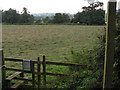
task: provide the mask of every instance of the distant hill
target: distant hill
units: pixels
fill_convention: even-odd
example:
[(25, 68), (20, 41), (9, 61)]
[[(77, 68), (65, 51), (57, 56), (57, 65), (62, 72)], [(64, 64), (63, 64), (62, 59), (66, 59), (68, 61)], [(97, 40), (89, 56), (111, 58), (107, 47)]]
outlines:
[(35, 14), (31, 14), (36, 18), (34, 19), (42, 19), (48, 16), (48, 17), (52, 17), (56, 14), (54, 13), (33, 13)]
[[(46, 17), (48, 17), (53, 18), (55, 15), (55, 13), (35, 13), (31, 14), (35, 17), (35, 19), (39, 20), (37, 19), (42, 19)], [(71, 18), (73, 18), (73, 14), (67, 13), (70, 17)]]

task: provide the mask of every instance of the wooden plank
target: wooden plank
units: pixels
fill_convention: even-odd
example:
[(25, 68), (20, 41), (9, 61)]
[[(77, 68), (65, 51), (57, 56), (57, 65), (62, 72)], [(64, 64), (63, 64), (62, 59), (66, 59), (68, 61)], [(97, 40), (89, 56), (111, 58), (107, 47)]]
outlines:
[[(41, 70), (41, 65), (39, 62), (37, 68), (38, 76), (38, 90), (40, 89), (41, 83), (41, 72), (40, 74)], [(38, 63), (39, 61), (40, 63), (40, 58), (38, 56)]]
[(74, 63), (67, 63), (55, 62), (46, 61), (46, 64), (58, 65), (69, 66), (76, 66), (83, 67), (87, 67), (87, 65), (85, 65)]
[[(74, 63), (66, 63), (56, 62), (46, 61), (46, 64), (53, 65), (68, 66), (76, 66), (83, 67), (87, 68), (87, 65), (80, 64)], [(42, 63), (44, 62), (33, 61), (36, 63), (34, 64)]]
[(12, 75), (6, 78), (6, 80), (11, 80), (16, 77), (16, 76), (21, 74), (23, 72), (17, 72)]
[(11, 86), (11, 88), (17, 88), (22, 84), (25, 82), (23, 80), (19, 80), (18, 82)]
[(19, 59), (9, 58), (5, 58), (5, 61), (12, 61), (23, 62), (23, 59)]
[(46, 87), (46, 67), (45, 56), (43, 56), (43, 79), (44, 83), (43, 81), (44, 87), (45, 89)]
[(112, 88), (112, 81), (113, 67), (114, 56), (115, 44), (115, 37), (116, 27), (116, 23), (115, 25), (116, 19), (115, 20), (116, 16), (116, 2), (114, 1), (115, 2), (110, 2), (109, 0), (108, 5), (108, 18), (107, 23), (106, 38), (106, 44), (105, 55), (104, 70), (103, 84), (103, 88)]
[[(67, 74), (55, 73), (47, 72), (46, 71), (46, 75), (61, 76), (70, 76)], [(15, 71), (21, 71), (23, 70), (11, 68), (6, 67), (6, 70)], [(43, 72), (38, 73), (40, 72), (35, 71), (34, 73), (37, 74), (45, 75), (44, 74)], [(32, 73), (31, 71), (24, 71), (24, 73)]]
[(27, 81), (32, 82), (32, 79), (30, 79), (27, 77), (18, 77), (20, 78), (16, 77), (14, 79)]
[(1, 53), (3, 54), (1, 54), (2, 56), (1, 60), (2, 58), (2, 88), (4, 89), (6, 86), (6, 70), (5, 66), (4, 53), (2, 49)]
[[(8, 67), (6, 67), (6, 70), (15, 71), (23, 72), (23, 70), (19, 69), (12, 68)], [(30, 71), (24, 71), (24, 73), (33, 73)]]
[(2, 50), (0, 50), (0, 90), (2, 90)]
[(31, 66), (32, 78), (32, 85), (34, 89), (35, 86), (35, 77), (34, 66), (34, 62), (32, 61), (30, 62)]
[[(46, 64), (57, 65), (70, 66), (74, 66), (87, 67), (87, 65), (80, 64), (74, 63), (66, 63), (56, 62), (46, 61)], [(9, 58), (5, 58), (5, 61), (14, 61), (23, 62), (23, 59), (17, 59)], [(39, 62), (37, 61), (31, 60), (34, 61), (35, 64), (38, 64), (43, 62)]]

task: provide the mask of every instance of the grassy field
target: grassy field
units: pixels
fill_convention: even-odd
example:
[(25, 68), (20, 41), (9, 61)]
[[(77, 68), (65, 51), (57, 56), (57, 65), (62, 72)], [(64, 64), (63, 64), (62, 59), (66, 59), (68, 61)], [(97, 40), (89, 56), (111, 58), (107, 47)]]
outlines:
[(103, 26), (88, 26), (70, 25), (3, 25), (3, 48), (5, 55), (5, 57), (19, 58), (30, 59), (35, 59), (42, 54), (47, 56), (47, 60), (54, 61), (60, 61), (65, 62), (65, 57), (69, 57), (71, 49), (79, 50), (84, 47), (89, 48), (91, 49), (95, 44), (95, 42), (97, 35), (101, 33), (103, 29), (102, 30)]
[[(2, 46), (4, 51), (5, 57), (16, 58), (28, 59), (37, 60), (37, 57), (43, 55), (45, 55), (47, 60), (50, 61), (64, 62), (68, 62), (69, 61), (64, 58), (69, 58), (71, 54), (71, 50), (73, 49), (78, 51), (85, 47), (86, 48), (92, 49), (96, 44), (96, 40), (99, 33), (100, 35), (103, 31), (104, 26), (89, 26), (71, 25), (3, 25), (3, 46)], [(47, 87), (56, 87), (60, 86), (61, 87), (59, 88), (64, 87), (64, 82), (63, 84), (59, 81), (63, 80), (63, 81), (67, 79), (68, 78), (63, 78), (51, 76), (47, 76)], [(48, 72), (64, 73), (64, 74), (69, 72), (69, 68), (64, 66), (48, 66), (47, 69)], [(16, 62), (8, 62), (5, 64), (9, 67), (23, 68), (22, 67), (22, 63)], [(12, 71), (10, 72), (11, 71), (7, 72), (7, 75), (11, 75), (13, 73)], [(29, 76), (31, 75), (26, 75)], [(53, 81), (55, 82), (50, 82)]]

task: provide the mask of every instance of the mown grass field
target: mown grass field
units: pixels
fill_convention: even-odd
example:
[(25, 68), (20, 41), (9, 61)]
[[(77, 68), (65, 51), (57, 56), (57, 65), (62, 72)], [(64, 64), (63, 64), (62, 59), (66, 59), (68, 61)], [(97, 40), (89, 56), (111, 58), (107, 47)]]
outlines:
[[(79, 51), (83, 48), (87, 48), (92, 49), (96, 44), (96, 40), (98, 35), (102, 33), (104, 29), (103, 30), (104, 26), (89, 26), (71, 25), (3, 25), (3, 29), (2, 31), (3, 39), (2, 37), (3, 43), (4, 57), (14, 58), (18, 58), (30, 60), (37, 60), (37, 57), (43, 55), (47, 56), (46, 57), (46, 60), (50, 61), (63, 62), (69, 62), (70, 61), (64, 58), (69, 58), (71, 54), (71, 49)], [(56, 87), (60, 85), (61, 86), (65, 86), (63, 85), (65, 84), (61, 85), (60, 80), (66, 80), (63, 78), (51, 76), (47, 76), (47, 80), (49, 84), (48, 83), (47, 87)], [(48, 66), (47, 69), (47, 71), (57, 73), (64, 73), (64, 74), (69, 72), (69, 68), (68, 68), (64, 66)], [(22, 63), (16, 62), (9, 62), (5, 64), (9, 67), (23, 68), (22, 67)], [(7, 75), (11, 75), (13, 72), (8, 71)], [(50, 81), (55, 81), (53, 82)]]
[(65, 57), (69, 57), (71, 49), (79, 50), (84, 47), (88, 48), (92, 48), (95, 44), (95, 41), (97, 37), (97, 35), (101, 33), (103, 29), (102, 30), (103, 26), (88, 26), (70, 25), (3, 25), (3, 44), (3, 48), (5, 55), (5, 57), (19, 58), (30, 59), (35, 59), (39, 56), (41, 55), (45, 55), (47, 56), (47, 60), (54, 61), (61, 61), (65, 62)]

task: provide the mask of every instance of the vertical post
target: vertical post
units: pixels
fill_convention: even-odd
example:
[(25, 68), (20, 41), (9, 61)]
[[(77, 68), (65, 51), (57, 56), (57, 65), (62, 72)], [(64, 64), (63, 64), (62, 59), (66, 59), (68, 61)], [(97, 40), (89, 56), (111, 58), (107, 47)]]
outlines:
[(2, 89), (2, 10), (0, 10), (0, 90)]
[(43, 74), (44, 84), (44, 88), (46, 88), (46, 67), (45, 56), (43, 56)]
[(40, 72), (41, 68), (40, 58), (38, 56), (38, 68), (37, 66), (38, 74), (38, 90), (40, 89), (41, 83), (41, 70)]
[(5, 88), (6, 84), (6, 77), (5, 64), (3, 51), (2, 49), (0, 52), (0, 60), (2, 61), (2, 65), (1, 70), (2, 68), (2, 88)]
[(35, 79), (34, 66), (34, 61), (30, 61), (31, 67), (32, 76), (32, 80), (33, 90), (35, 87)]
[(114, 57), (115, 43), (115, 39), (114, 41), (115, 37), (116, 23), (115, 25), (116, 18), (115, 20), (116, 16), (116, 2), (114, 1), (115, 2), (110, 2), (109, 0), (108, 5), (108, 14), (107, 12), (108, 16), (107, 19), (107, 23), (106, 38), (106, 44), (105, 55), (104, 70), (103, 85), (103, 89), (106, 88), (112, 88), (112, 79), (113, 65)]
[(2, 50), (0, 50), (0, 90), (2, 89)]

